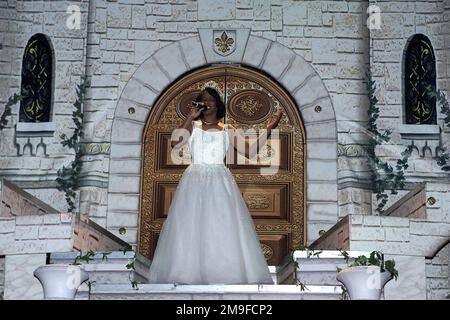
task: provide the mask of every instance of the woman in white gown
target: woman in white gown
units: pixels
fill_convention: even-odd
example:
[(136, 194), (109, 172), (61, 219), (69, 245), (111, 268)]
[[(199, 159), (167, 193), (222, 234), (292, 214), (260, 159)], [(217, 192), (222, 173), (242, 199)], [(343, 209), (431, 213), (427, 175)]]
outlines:
[[(177, 187), (169, 209), (167, 218), (164, 222), (150, 269), (149, 283), (208, 284), (273, 284), (250, 214), (239, 189), (230, 171), (224, 164), (224, 158), (230, 145), (230, 128), (225, 125), (218, 125), (218, 120), (224, 116), (225, 108), (217, 91), (211, 88), (205, 88), (196, 100), (200, 102), (201, 107), (192, 109), (190, 114), (180, 128), (191, 131), (188, 141), (191, 152), (192, 162), (185, 171)], [(270, 119), (267, 128), (275, 128), (283, 113), (279, 109), (276, 116)], [(172, 147), (180, 147), (183, 143), (172, 141)], [(194, 120), (200, 118), (203, 125)], [(207, 127), (214, 130), (205, 131)]]

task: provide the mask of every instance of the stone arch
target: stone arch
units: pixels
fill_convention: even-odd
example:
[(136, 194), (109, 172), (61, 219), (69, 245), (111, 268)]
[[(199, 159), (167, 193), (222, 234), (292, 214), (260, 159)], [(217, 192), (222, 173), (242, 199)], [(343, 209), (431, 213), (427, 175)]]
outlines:
[[(168, 45), (160, 49), (142, 63), (133, 74), (124, 88), (117, 104), (112, 125), (108, 195), (107, 228), (132, 244), (136, 244), (139, 208), (142, 134), (153, 104), (162, 92), (179, 77), (188, 71), (214, 63), (223, 62), (223, 57), (217, 58), (213, 55), (205, 54), (200, 37), (194, 36)], [(328, 92), (320, 77), (307, 61), (292, 50), (276, 42), (260, 37), (250, 35), (242, 54), (230, 56), (228, 62), (247, 65), (264, 72), (280, 83), (291, 95), (298, 107), (305, 126), (307, 143), (307, 223), (312, 229), (307, 231), (309, 243), (318, 237), (317, 229), (321, 228), (321, 219), (332, 223), (338, 220), (337, 187), (337, 133), (335, 112)], [(323, 202), (317, 196), (319, 190), (330, 195), (329, 201)], [(124, 235), (116, 233), (121, 226), (128, 228), (129, 232)], [(323, 170), (325, 164), (330, 170)]]

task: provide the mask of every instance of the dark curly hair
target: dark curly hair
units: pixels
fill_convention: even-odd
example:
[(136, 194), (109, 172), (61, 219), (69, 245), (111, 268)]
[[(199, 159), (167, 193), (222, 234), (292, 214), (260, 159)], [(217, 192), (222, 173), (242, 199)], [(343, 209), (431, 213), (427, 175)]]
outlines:
[[(208, 94), (214, 98), (216, 102), (217, 110), (217, 111), (216, 115), (219, 120), (225, 116), (225, 105), (221, 99), (220, 95), (219, 94), (215, 89), (210, 87), (205, 87), (199, 94), (195, 100), (197, 102), (203, 101), (202, 100), (206, 94)], [(202, 112), (196, 120), (199, 119), (203, 118), (203, 114)]]

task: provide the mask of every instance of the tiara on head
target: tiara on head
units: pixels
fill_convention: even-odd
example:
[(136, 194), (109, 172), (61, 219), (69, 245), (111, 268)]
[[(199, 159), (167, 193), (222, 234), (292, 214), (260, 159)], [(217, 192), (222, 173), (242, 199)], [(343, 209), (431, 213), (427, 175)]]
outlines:
[(216, 82), (212, 80), (210, 80), (202, 85), (200, 89), (203, 91), (205, 88), (209, 87), (215, 89), (219, 94), (219, 95), (223, 97), (224, 95), (224, 93), (222, 89), (221, 91), (219, 84)]

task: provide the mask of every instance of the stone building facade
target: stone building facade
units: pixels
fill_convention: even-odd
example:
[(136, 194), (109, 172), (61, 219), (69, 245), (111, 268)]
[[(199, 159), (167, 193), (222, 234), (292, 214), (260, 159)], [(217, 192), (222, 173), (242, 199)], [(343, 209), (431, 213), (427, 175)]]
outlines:
[[(40, 32), (48, 38), (53, 50), (54, 72), (51, 125), (19, 125), (19, 103), (14, 106), (7, 125), (0, 133), (0, 177), (13, 181), (22, 188), (62, 212), (67, 210), (64, 194), (56, 190), (56, 172), (74, 158), (70, 151), (60, 144), (60, 134), (71, 134), (73, 127), (71, 115), (76, 97), (75, 88), (84, 74), (90, 82), (84, 103), (83, 168), (78, 202), (79, 210), (126, 242), (136, 245), (138, 241), (142, 134), (153, 104), (164, 91), (182, 75), (211, 64), (226, 63), (249, 66), (270, 76), (284, 88), (298, 105), (306, 129), (306, 224), (307, 244), (319, 238), (319, 230), (328, 230), (341, 218), (349, 214), (375, 215), (375, 205), (364, 147), (367, 143), (367, 94), (364, 82), (366, 69), (369, 68), (377, 85), (376, 93), (380, 110), (379, 129), (393, 129), (391, 143), (377, 149), (377, 153), (383, 160), (396, 161), (407, 145), (414, 142), (415, 147), (406, 176), (406, 189), (390, 199), (388, 206), (412, 189), (415, 182), (449, 183), (449, 175), (436, 164), (437, 146), (450, 147), (450, 129), (444, 126), (444, 115), (437, 110), (437, 124), (419, 128), (404, 124), (404, 57), (406, 48), (413, 35), (424, 34), (430, 41), (435, 53), (437, 88), (447, 92), (450, 84), (450, 0), (386, 1), (369, 1), (199, 0), (164, 0), (26, 1), (2, 0), (0, 4), (0, 100), (3, 106), (11, 95), (20, 91), (22, 63), (25, 47), (32, 36)], [(234, 55), (222, 58), (208, 52), (208, 43), (201, 37), (212, 30), (234, 30), (245, 39)], [(373, 5), (380, 9), (381, 29), (368, 29), (368, 8)], [(313, 111), (317, 103), (321, 105), (322, 112)], [(132, 115), (128, 111), (131, 105), (137, 110)]]

